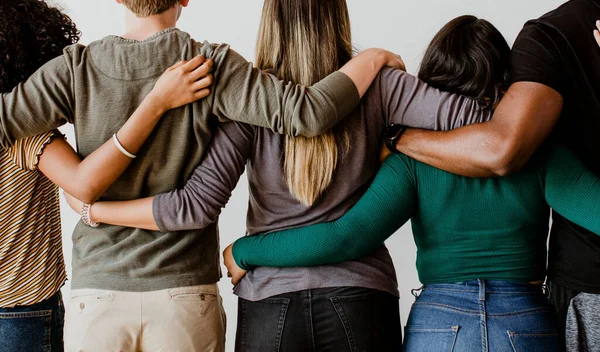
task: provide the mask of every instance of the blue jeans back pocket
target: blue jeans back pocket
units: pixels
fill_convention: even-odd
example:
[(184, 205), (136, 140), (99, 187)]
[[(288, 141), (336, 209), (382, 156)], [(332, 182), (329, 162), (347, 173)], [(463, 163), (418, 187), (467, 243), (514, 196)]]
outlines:
[(235, 352), (251, 352), (256, 351), (275, 352), (279, 352), (281, 348), (281, 340), (290, 299), (284, 298), (269, 298), (255, 302), (249, 302), (240, 298), (238, 308), (238, 323), (236, 335)]
[(446, 328), (433, 328), (414, 326), (405, 326), (405, 352), (453, 352), (457, 336), (459, 330), (459, 326), (453, 326)]
[(0, 350), (3, 352), (47, 352), (51, 351), (51, 334), (52, 314), (52, 310), (42, 310), (38, 311), (5, 313), (0, 313)]
[(559, 344), (558, 335), (556, 331), (526, 332), (516, 332), (508, 331), (510, 342), (514, 352), (548, 352), (559, 351)]

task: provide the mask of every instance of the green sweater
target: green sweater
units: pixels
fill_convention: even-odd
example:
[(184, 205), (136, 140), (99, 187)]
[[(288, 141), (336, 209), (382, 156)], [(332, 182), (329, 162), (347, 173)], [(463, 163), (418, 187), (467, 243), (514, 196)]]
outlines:
[(239, 266), (246, 269), (256, 266), (311, 266), (342, 262), (363, 256), (374, 250), (410, 218), (417, 247), (417, 269), (422, 283), (457, 282), (473, 279), (490, 279), (520, 281), (535, 281), (543, 279), (545, 272), (547, 238), (550, 206), (571, 221), (600, 235), (600, 179), (586, 169), (577, 158), (564, 148), (555, 148), (542, 158), (538, 158), (519, 174), (503, 178), (474, 179), (455, 175), (432, 167), (400, 154), (388, 157), (369, 189), (350, 211), (336, 221), (299, 228), (242, 238), (234, 243), (233, 254)]

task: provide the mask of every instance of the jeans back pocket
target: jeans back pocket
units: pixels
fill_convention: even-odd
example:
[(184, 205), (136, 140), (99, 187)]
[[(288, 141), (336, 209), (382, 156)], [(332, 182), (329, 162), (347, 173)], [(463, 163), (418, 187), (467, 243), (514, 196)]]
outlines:
[(520, 332), (519, 332), (508, 331), (508, 336), (514, 352), (559, 352), (559, 344), (558, 333), (555, 331)]
[(238, 320), (235, 345), (235, 352), (250, 352), (255, 351), (274, 352), (278, 352), (282, 350), (281, 346), (283, 330), (285, 325), (286, 317), (289, 305), (291, 300), (287, 298), (268, 298), (260, 301), (252, 302), (239, 298), (238, 313)]
[(404, 343), (406, 352), (452, 352), (454, 349), (459, 328), (459, 326), (451, 326), (447, 328), (433, 328), (414, 326), (405, 326), (405, 339)]
[(21, 312), (7, 313), (0, 313), (0, 349), (4, 352), (49, 352), (51, 349), (51, 336), (52, 310), (42, 310), (38, 311)]

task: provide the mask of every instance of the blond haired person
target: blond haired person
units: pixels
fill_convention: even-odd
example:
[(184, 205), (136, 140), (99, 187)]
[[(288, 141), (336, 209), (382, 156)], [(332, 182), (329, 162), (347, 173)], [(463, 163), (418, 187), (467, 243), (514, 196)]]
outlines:
[[(215, 221), (247, 165), (250, 188), (250, 202), (247, 223), (250, 234), (301, 226), (338, 218), (358, 200), (378, 170), (382, 133), (390, 123), (400, 123), (421, 128), (447, 129), (489, 118), (489, 114), (479, 109), (474, 101), (431, 88), (402, 71), (389, 69), (382, 71), (361, 102), (342, 122), (326, 133), (316, 138), (295, 138), (278, 135), (267, 129), (236, 123), (227, 123), (219, 127), (206, 157), (183, 189), (149, 198), (128, 202), (100, 202), (92, 205), (91, 218), (99, 222), (167, 231), (203, 228)], [(382, 246), (369, 256), (337, 265), (309, 268), (258, 268), (250, 272), (233, 291), (240, 297), (236, 345), (237, 351), (263, 351), (267, 348), (284, 351), (347, 351), (351, 350), (398, 351), (401, 347), (401, 338), (397, 284), (394, 267), (386, 248)], [(348, 10), (345, 0), (266, 0), (257, 47), (257, 67), (272, 72), (284, 80), (307, 85), (315, 83), (341, 67), (353, 57)], [(70, 199), (76, 209), (82, 205)]]
[[(76, 45), (67, 47), (62, 55), (44, 65), (25, 82), (0, 98), (0, 146), (8, 148), (18, 139), (49, 131), (66, 122), (74, 123), (79, 155), (88, 157), (109, 140), (109, 151), (131, 164), (113, 184), (101, 190), (103, 200), (123, 200), (149, 196), (183, 186), (201, 160), (218, 121), (239, 120), (296, 136), (314, 136), (328, 129), (352, 110), (382, 67), (387, 64), (398, 67), (403, 65), (397, 56), (381, 50), (370, 50), (312, 87), (289, 84), (255, 68), (227, 46), (197, 42), (175, 27), (182, 10), (190, 0), (116, 0), (126, 7), (126, 32), (121, 36), (109, 36), (86, 46)], [(89, 205), (80, 207), (82, 220), (73, 233), (73, 266), (72, 295), (66, 312), (65, 341), (66, 351), (220, 351), (224, 350), (225, 318), (216, 284), (220, 277), (218, 264), (219, 250), (216, 223), (204, 229), (177, 233), (167, 233), (115, 226), (99, 226), (90, 219)], [(180, 60), (193, 60), (199, 54), (215, 62), (213, 91), (209, 98), (167, 112), (143, 146), (141, 142), (127, 142), (119, 129), (142, 102), (163, 72)], [(191, 85), (194, 95), (207, 83), (198, 79), (202, 70), (179, 67), (172, 70), (171, 83)], [(125, 168), (123, 162), (113, 163), (104, 161), (98, 172), (119, 175)], [(148, 119), (131, 126), (130, 133), (145, 131), (153, 120)], [(174, 106), (183, 96), (169, 94), (161, 96)], [(88, 203), (96, 198), (75, 194)]]

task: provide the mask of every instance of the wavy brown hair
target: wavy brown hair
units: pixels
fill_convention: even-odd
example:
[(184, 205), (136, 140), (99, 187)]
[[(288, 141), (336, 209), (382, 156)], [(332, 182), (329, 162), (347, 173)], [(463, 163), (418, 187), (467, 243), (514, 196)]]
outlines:
[[(340, 68), (352, 58), (353, 52), (348, 8), (345, 0), (265, 0), (257, 45), (256, 66), (261, 69), (271, 70), (281, 79), (308, 86), (314, 84)], [(339, 154), (338, 144), (347, 140), (345, 134), (336, 135), (332, 130), (314, 138), (296, 137), (286, 137), (284, 170), (286, 181), (292, 195), (307, 206), (312, 205), (330, 184), (338, 162)]]
[(9, 92), (20, 82), (26, 79), (45, 63), (62, 54), (64, 47), (76, 43), (80, 38), (80, 33), (70, 18), (55, 7), (50, 7), (46, 2), (39, 0), (0, 0), (0, 92)]

